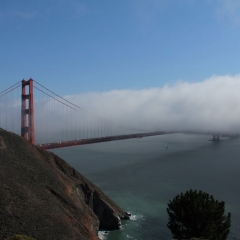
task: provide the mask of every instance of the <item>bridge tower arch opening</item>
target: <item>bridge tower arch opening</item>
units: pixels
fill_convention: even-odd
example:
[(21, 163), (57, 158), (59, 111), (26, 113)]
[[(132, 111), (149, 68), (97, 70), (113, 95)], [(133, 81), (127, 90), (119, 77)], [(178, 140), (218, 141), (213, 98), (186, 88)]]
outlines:
[(31, 142), (33, 145), (35, 141), (34, 132), (34, 103), (33, 84), (33, 78), (32, 80), (31, 78), (27, 81), (23, 79), (22, 82), (22, 88), (21, 107), (21, 136), (25, 138)]

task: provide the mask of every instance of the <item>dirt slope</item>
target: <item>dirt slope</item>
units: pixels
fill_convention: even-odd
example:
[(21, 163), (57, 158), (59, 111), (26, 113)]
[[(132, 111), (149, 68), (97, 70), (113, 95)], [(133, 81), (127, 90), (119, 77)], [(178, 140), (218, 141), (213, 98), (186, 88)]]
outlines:
[(37, 239), (70, 239), (93, 240), (98, 239), (97, 234), (99, 227), (108, 230), (118, 229), (121, 223), (121, 219), (128, 219), (129, 215), (125, 212), (110, 199), (97, 187), (89, 181), (63, 160), (54, 154), (41, 149), (31, 144), (26, 140), (13, 133), (0, 129), (0, 239), (4, 239), (9, 236), (16, 234), (24, 234)]

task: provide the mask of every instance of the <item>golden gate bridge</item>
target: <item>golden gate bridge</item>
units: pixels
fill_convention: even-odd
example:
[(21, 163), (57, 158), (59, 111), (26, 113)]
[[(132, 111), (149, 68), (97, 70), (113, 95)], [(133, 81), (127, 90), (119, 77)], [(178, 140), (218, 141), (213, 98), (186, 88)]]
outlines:
[(25, 138), (31, 142), (45, 149), (57, 148), (71, 146), (124, 139), (135, 138), (165, 134), (171, 132), (165, 132), (159, 131), (149, 132), (139, 129), (133, 128), (116, 123), (88, 111), (60, 96), (32, 79), (20, 81), (0, 93), (0, 127), (4, 129), (15, 133)]

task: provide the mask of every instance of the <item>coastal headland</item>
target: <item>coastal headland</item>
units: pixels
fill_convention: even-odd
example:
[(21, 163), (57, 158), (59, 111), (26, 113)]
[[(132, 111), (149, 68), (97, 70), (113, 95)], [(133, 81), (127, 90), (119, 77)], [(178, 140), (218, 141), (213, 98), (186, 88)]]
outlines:
[(111, 230), (119, 229), (122, 219), (129, 219), (129, 214), (123, 210), (107, 196), (96, 186), (88, 180), (67, 163), (56, 155), (29, 143), (27, 140), (13, 133), (0, 129), (0, 225), (0, 239), (4, 239), (15, 234), (23, 234), (38, 239), (67, 239), (98, 240), (98, 229)]

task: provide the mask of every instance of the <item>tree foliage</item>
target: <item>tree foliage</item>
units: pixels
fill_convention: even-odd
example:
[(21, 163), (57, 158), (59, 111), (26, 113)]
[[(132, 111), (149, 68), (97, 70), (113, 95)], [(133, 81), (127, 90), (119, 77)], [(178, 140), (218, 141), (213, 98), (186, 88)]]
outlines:
[(169, 221), (167, 225), (171, 231), (173, 235), (173, 237), (180, 240), (185, 239), (197, 238), (213, 240), (226, 240), (230, 230), (231, 222), (231, 214), (224, 215), (225, 209), (225, 203), (222, 201), (220, 202), (214, 199), (213, 196), (201, 191), (193, 190), (191, 189), (184, 194), (182, 193), (176, 196), (172, 201), (170, 200), (168, 204), (167, 212), (169, 216)]

